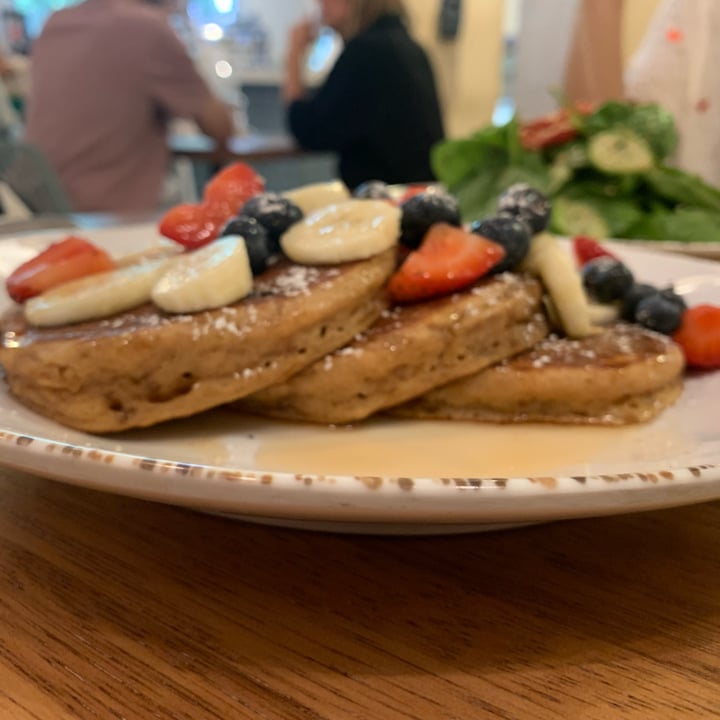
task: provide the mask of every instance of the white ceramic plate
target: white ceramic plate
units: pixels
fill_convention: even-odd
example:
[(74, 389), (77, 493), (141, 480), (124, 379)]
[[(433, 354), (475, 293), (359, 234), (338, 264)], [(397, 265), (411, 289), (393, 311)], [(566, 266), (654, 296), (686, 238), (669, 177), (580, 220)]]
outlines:
[[(375, 420), (354, 428), (329, 428), (277, 423), (220, 411), (142, 431), (101, 438), (66, 429), (25, 409), (0, 388), (0, 463), (72, 484), (265, 522), (309, 528), (372, 533), (444, 533), (491, 529), (507, 525), (630, 512), (690, 504), (720, 498), (720, 372), (690, 375), (679, 403), (649, 425), (616, 429), (522, 426), (504, 427), (466, 423)], [(673, 282), (691, 303), (706, 301), (720, 303), (720, 264), (617, 245), (612, 247), (631, 265), (640, 280), (662, 284)], [(92, 232), (92, 238), (118, 254), (134, 251), (157, 240), (150, 227)], [(0, 240), (0, 275), (25, 255), (53, 238), (52, 232), (24, 238)]]

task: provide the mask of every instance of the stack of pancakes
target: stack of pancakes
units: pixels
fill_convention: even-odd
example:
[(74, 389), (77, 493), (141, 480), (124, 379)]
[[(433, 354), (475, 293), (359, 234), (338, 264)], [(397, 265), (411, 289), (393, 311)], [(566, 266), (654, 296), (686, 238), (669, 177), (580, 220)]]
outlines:
[(671, 340), (634, 326), (618, 325), (586, 340), (574, 341), (550, 335), (543, 309), (541, 284), (530, 276), (507, 273), (482, 280), (462, 292), (423, 303), (390, 307), (384, 289), (395, 267), (395, 252), (390, 251), (365, 260), (331, 266), (301, 266), (284, 261), (258, 277), (252, 296), (225, 308), (186, 315), (166, 315), (150, 304), (107, 319), (54, 328), (28, 327), (19, 308), (2, 318), (0, 358), (11, 393), (30, 408), (72, 428), (99, 433), (144, 427), (230, 403), (244, 411), (270, 417), (330, 424), (357, 422), (381, 411), (412, 418), (452, 418), (507, 422), (624, 423), (647, 421), (676, 399), (682, 387), (683, 358)]

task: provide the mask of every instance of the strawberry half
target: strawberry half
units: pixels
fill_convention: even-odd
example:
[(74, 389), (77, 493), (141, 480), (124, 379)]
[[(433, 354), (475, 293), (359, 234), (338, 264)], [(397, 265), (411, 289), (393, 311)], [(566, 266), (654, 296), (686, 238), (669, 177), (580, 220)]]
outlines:
[(586, 236), (577, 236), (572, 239), (573, 250), (577, 264), (581, 267), (591, 260), (601, 257), (609, 257), (615, 259), (618, 258), (609, 251), (599, 242), (593, 238)]
[(237, 162), (227, 166), (218, 172), (205, 186), (203, 196), (204, 201), (213, 204), (224, 204), (229, 207), (231, 215), (236, 214), (245, 202), (251, 197), (264, 191), (265, 187), (264, 179), (247, 164), (241, 162)]
[(235, 213), (225, 203), (206, 203), (194, 204), (186, 203), (170, 208), (161, 219), (158, 228), (161, 234), (188, 249), (195, 249), (207, 244), (216, 239), (225, 224)]
[(417, 301), (449, 294), (467, 286), (487, 273), (502, 260), (506, 252), (500, 245), (485, 238), (444, 223), (439, 223), (432, 226), (426, 234), (420, 247), (415, 251), (411, 252), (390, 280), (388, 288), (391, 297), (394, 301), (402, 303)]
[(85, 276), (112, 270), (116, 264), (107, 252), (80, 237), (70, 236), (63, 240), (52, 244), (33, 258), (16, 268), (6, 280), (6, 289), (9, 296), (16, 302), (21, 303), (54, 287)]
[(673, 340), (681, 346), (688, 366), (707, 369), (720, 368), (720, 307), (708, 304), (700, 304), (686, 310), (683, 315), (681, 326), (672, 336)]

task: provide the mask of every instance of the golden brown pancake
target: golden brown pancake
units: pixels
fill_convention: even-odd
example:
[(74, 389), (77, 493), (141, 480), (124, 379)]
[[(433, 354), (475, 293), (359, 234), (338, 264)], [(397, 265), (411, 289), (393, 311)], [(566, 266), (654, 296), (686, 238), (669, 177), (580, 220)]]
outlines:
[(256, 279), (253, 294), (237, 304), (210, 311), (184, 315), (167, 314), (150, 304), (107, 319), (54, 328), (28, 327), (20, 308), (10, 312), (0, 322), (0, 358), (11, 393), (30, 408), (67, 426), (90, 432), (108, 432), (148, 426), (174, 418), (184, 417), (240, 398), (266, 386), (281, 382), (318, 358), (343, 345), (369, 326), (387, 306), (384, 287), (395, 266), (394, 249), (366, 260), (332, 266), (302, 266), (283, 262)]
[(618, 324), (598, 335), (579, 340), (551, 336), (529, 351), (473, 375), (437, 388), (394, 410), (393, 414), (404, 417), (473, 420), (504, 423), (533, 422), (572, 424), (619, 425), (649, 421), (674, 402), (681, 392), (684, 361), (682, 350), (668, 338), (635, 325)]
[(397, 307), (385, 313), (365, 332), (359, 335), (350, 343), (310, 365), (285, 382), (273, 385), (244, 398), (235, 406), (249, 412), (271, 417), (331, 424), (350, 423), (419, 395), (436, 386), (478, 371), (507, 357), (527, 349), (547, 335), (547, 323), (540, 311), (541, 287), (537, 281), (527, 276), (505, 274), (479, 282), (468, 290), (427, 302)]

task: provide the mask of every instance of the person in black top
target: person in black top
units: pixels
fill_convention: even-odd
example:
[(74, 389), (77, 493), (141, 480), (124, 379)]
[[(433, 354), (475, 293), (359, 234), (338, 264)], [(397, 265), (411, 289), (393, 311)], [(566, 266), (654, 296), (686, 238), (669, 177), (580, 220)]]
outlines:
[(380, 180), (393, 184), (428, 182), (434, 179), (430, 164), (430, 148), (444, 137), (442, 115), (433, 73), (427, 55), (408, 33), (402, 0), (321, 0), (323, 22), (338, 32), (345, 42), (344, 49), (322, 86), (313, 93), (307, 93), (301, 81), (302, 64), (306, 49), (315, 36), (311, 23), (300, 23), (291, 31), (287, 63), (287, 74), (284, 89), (289, 129), (301, 147), (314, 150), (329, 150), (339, 154), (339, 175), (351, 190), (367, 180)]

